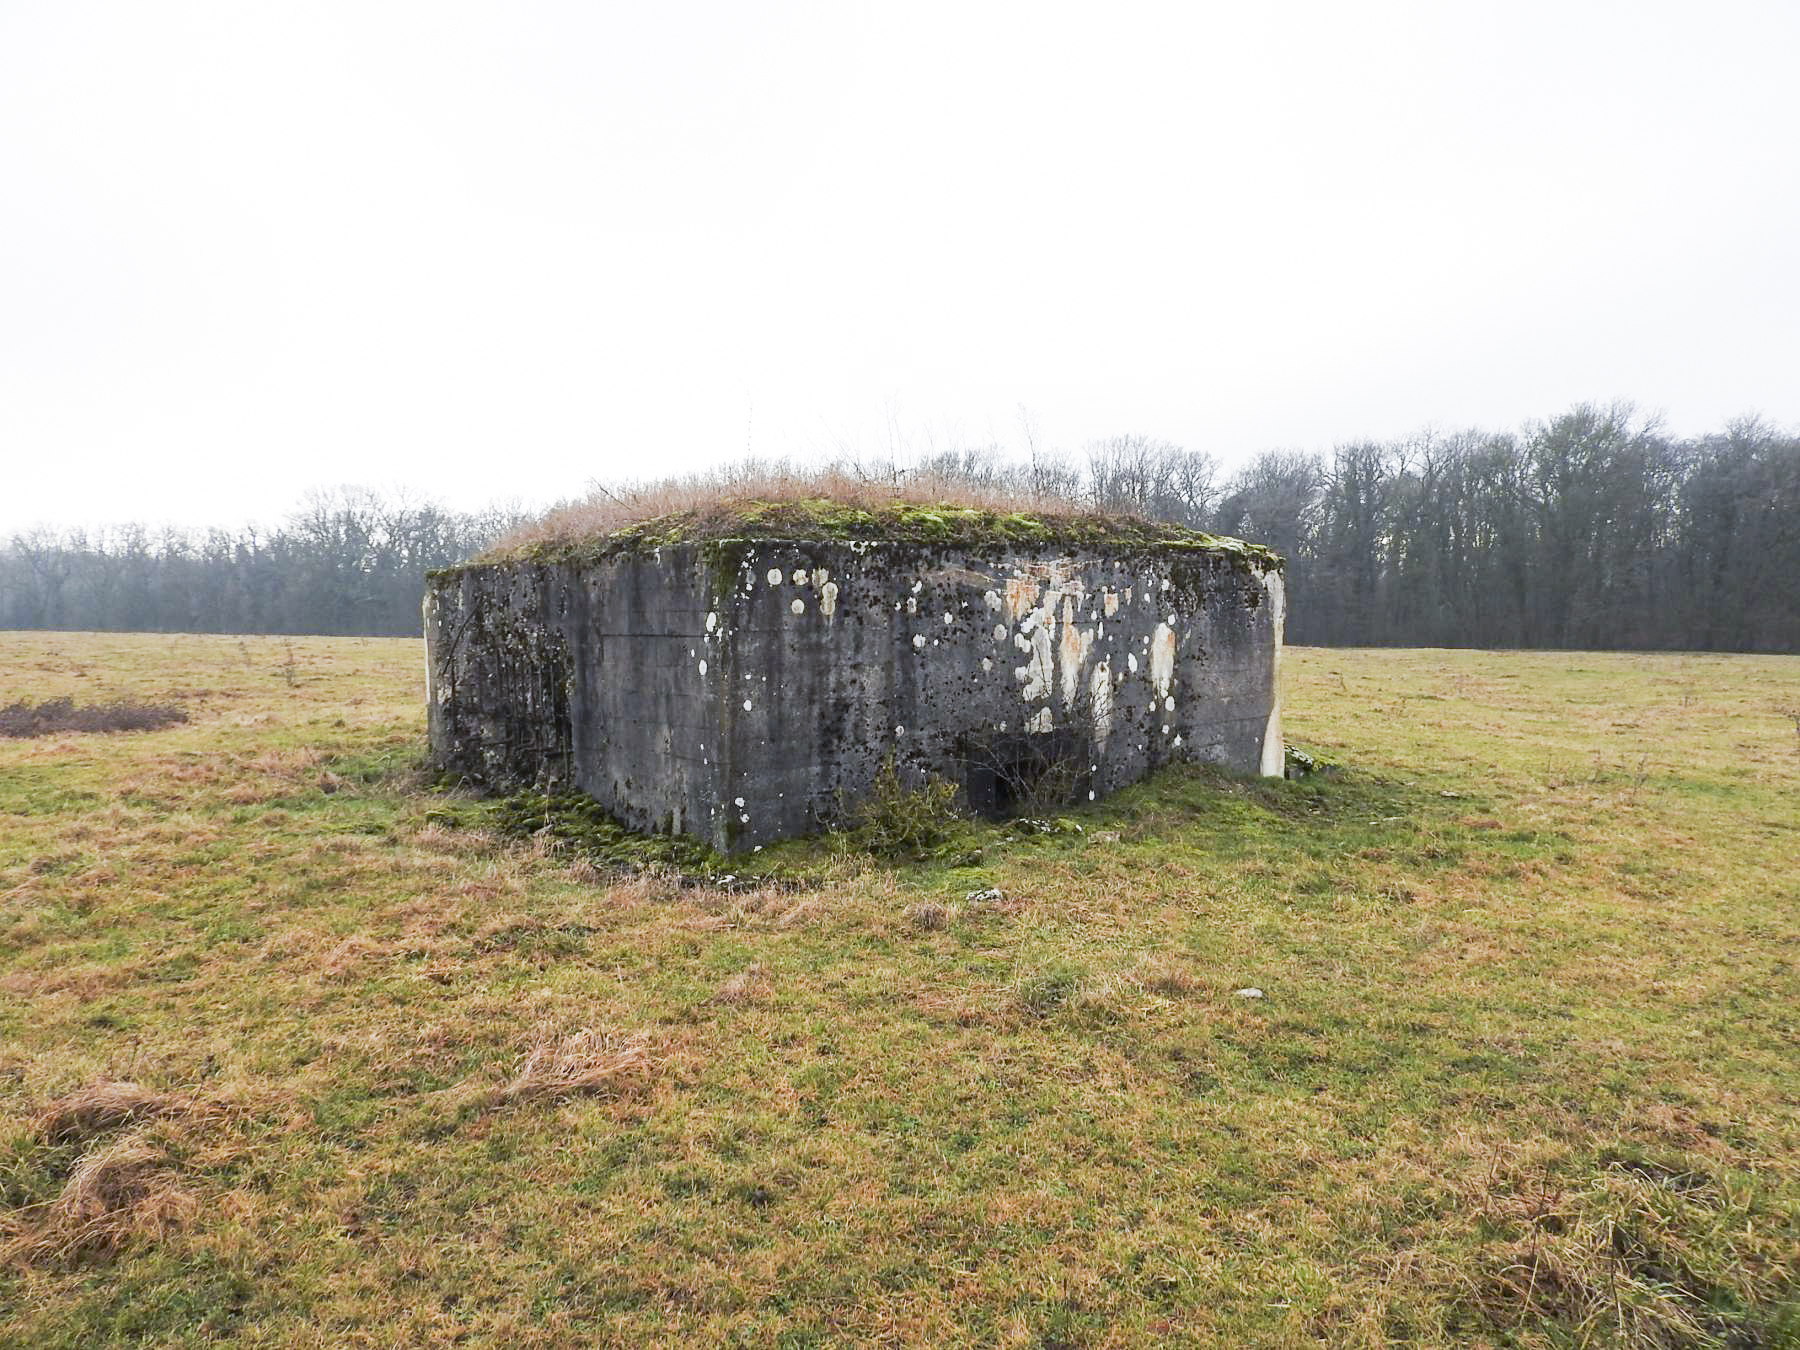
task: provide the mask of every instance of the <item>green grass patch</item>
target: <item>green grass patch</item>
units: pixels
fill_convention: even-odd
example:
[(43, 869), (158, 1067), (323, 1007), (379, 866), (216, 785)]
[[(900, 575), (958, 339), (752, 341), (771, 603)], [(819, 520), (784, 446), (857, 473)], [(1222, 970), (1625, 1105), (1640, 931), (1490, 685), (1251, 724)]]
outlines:
[(404, 1343), (1791, 1345), (1800, 1333), (1800, 1070), (1796, 1069), (1800, 752), (1779, 709), (1800, 704), (1800, 662), (1790, 658), (1289, 651), (1285, 718), (1299, 745), (1340, 767), (1283, 781), (1176, 768), (1100, 803), (1038, 821), (915, 823), (897, 798), (880, 829), (792, 842), (730, 861), (626, 833), (579, 800), (479, 801), (425, 781), (417, 644), (236, 639), (0, 634), (0, 657), (35, 702), (103, 688), (189, 708), (189, 722), (125, 737), (7, 741), (0, 758), (0, 1343), (30, 1345)]

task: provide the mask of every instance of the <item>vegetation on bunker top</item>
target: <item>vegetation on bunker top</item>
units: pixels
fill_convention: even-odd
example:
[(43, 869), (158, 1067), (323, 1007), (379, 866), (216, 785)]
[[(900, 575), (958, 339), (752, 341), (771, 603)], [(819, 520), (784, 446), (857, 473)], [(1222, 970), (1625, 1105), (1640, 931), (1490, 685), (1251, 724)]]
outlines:
[(555, 527), (544, 534), (504, 543), (478, 557), (473, 565), (515, 561), (584, 561), (643, 555), (685, 544), (740, 540), (894, 543), (928, 547), (979, 550), (1052, 547), (1100, 549), (1123, 553), (1170, 550), (1214, 554), (1264, 569), (1280, 569), (1280, 556), (1259, 545), (1136, 516), (1072, 511), (1004, 511), (951, 502), (849, 502), (827, 497), (724, 500), (710, 507), (688, 508), (587, 535)]

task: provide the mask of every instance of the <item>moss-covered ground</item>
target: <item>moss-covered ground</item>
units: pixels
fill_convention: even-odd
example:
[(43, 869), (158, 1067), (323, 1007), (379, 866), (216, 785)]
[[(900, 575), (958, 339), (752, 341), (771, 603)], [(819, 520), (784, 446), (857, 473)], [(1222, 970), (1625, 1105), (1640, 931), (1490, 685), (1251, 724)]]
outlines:
[(159, 731), (0, 741), (0, 1345), (746, 1344), (1784, 1346), (1800, 1337), (1800, 658), (1289, 650), (1286, 683), (1289, 738), (1345, 767), (1300, 783), (1175, 772), (1042, 829), (972, 824), (916, 862), (878, 862), (842, 839), (772, 849), (781, 884), (685, 885), (679, 857), (627, 876), (541, 827), (504, 831), (500, 806), (433, 790), (420, 770), (422, 657), (417, 642), (0, 634), (0, 700), (131, 697), (184, 706), (191, 720)]

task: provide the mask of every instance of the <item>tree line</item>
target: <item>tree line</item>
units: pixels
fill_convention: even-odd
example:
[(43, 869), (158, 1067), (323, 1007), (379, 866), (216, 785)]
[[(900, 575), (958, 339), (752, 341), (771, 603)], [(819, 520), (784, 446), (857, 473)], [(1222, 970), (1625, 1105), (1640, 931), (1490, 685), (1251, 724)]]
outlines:
[(455, 513), (433, 504), (356, 488), (316, 492), (279, 528), (189, 531), (128, 525), (108, 529), (55, 531), (44, 527), (15, 534), (0, 552), (0, 628), (278, 634), (417, 635), (425, 572), (476, 554), (518, 523), (518, 512)]
[[(1626, 405), (1584, 405), (1513, 432), (1426, 433), (1401, 441), (1344, 443), (1328, 453), (1265, 451), (1227, 474), (1211, 456), (1139, 435), (1094, 442), (1080, 456), (1035, 452), (1021, 461), (989, 448), (939, 452), (903, 471), (1038, 502), (1135, 513), (1267, 543), (1288, 559), (1288, 640), (1300, 644), (1800, 651), (1800, 438), (1750, 417), (1702, 438), (1670, 438)], [(466, 514), (355, 489), (318, 494), (276, 531), (27, 531), (0, 548), (0, 627), (218, 632), (401, 635), (416, 633), (425, 571), (470, 557), (523, 522), (515, 510)]]
[(1626, 404), (1577, 406), (1559, 417), (1512, 432), (1425, 433), (1402, 441), (1343, 443), (1328, 454), (1268, 450), (1226, 476), (1209, 456), (1136, 435), (1092, 444), (1082, 462), (1055, 459), (1008, 467), (976, 456), (970, 472), (1012, 474), (1016, 482), (1104, 509), (1127, 510), (1269, 545), (1287, 559), (1289, 641), (1299, 644), (1800, 652), (1800, 437), (1749, 417), (1702, 438), (1672, 439)]

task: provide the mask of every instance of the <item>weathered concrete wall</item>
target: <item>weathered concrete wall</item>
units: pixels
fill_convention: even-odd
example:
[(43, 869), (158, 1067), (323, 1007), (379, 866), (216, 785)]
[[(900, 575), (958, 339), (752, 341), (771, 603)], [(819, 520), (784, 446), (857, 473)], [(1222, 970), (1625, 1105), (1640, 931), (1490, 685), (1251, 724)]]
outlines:
[(1174, 759), (1199, 760), (1274, 775), (1284, 768), (1277, 695), (1284, 603), (1280, 573), (1242, 555), (1159, 547), (1116, 558), (967, 552), (901, 544), (725, 540), (598, 562), (510, 563), (466, 568), (434, 577), (426, 602), (432, 748), (441, 765), (491, 783), (577, 786), (634, 828), (688, 832), (730, 851), (821, 828), (864, 794), (890, 756), (908, 781), (934, 774), (965, 784), (976, 807), (1000, 809), (1047, 760), (1068, 773), (1077, 797), (1101, 796)]

